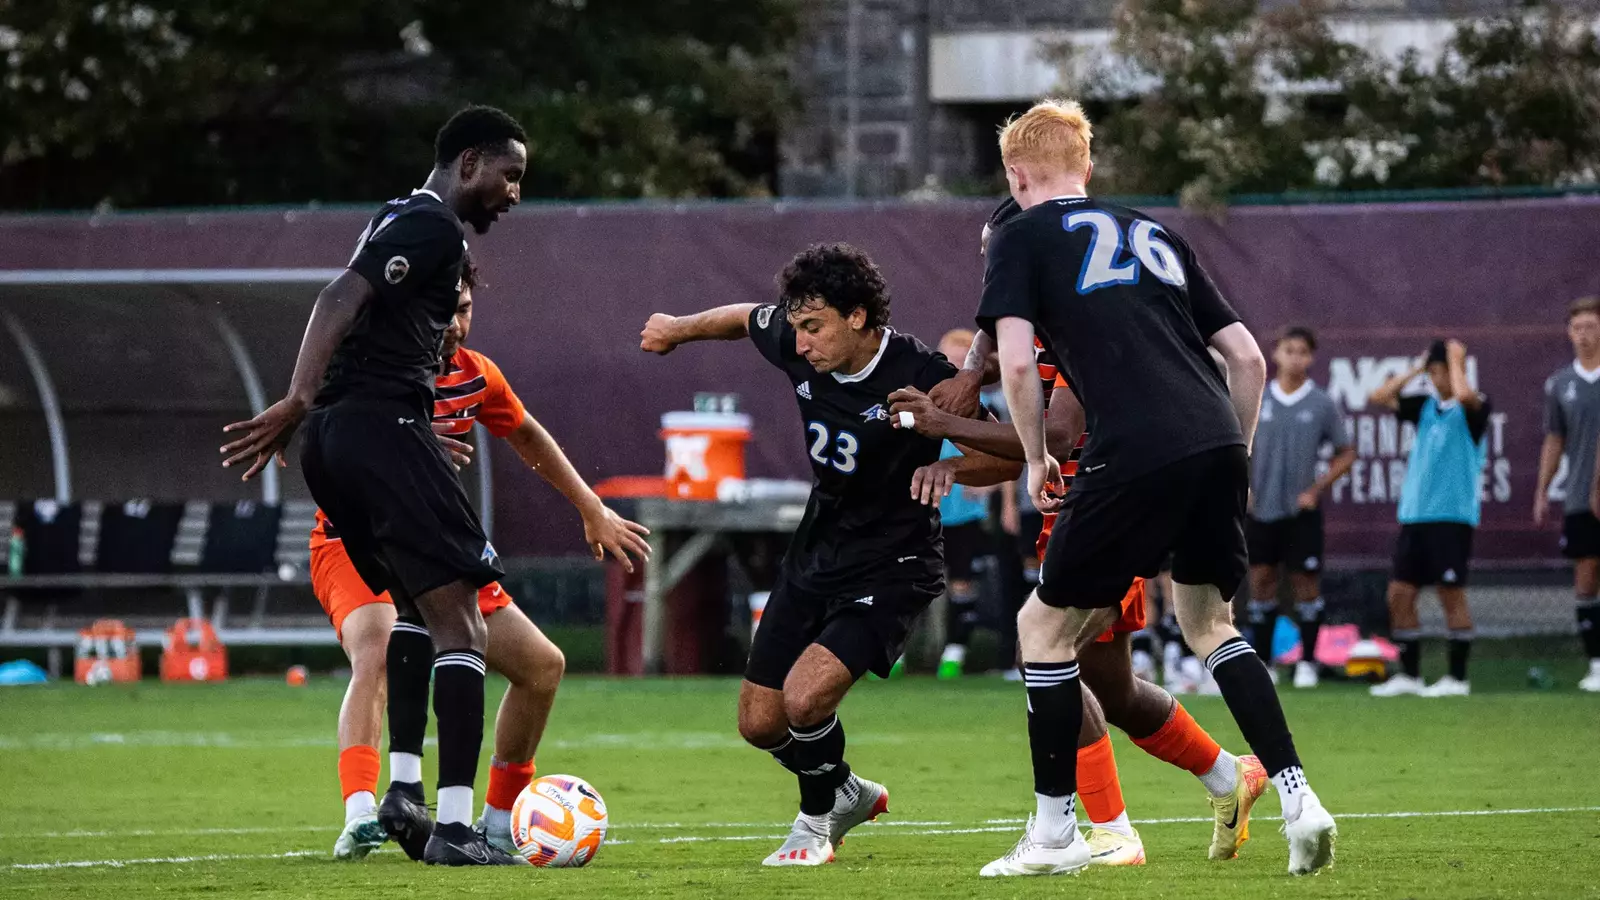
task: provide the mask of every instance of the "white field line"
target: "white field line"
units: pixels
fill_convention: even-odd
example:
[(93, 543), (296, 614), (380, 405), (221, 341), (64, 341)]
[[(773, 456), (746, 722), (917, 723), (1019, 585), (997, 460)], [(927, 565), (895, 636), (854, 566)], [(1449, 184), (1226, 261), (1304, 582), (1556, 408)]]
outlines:
[[(30, 871), (104, 867), (117, 868), (134, 865), (171, 864), (291, 858), (327, 855), (326, 850), (302, 850), (270, 854), (215, 854), (195, 856), (15, 863), (8, 866), (11, 871)], [(1393, 819), (1531, 815), (1600, 812), (1600, 806), (1507, 809), (1346, 813), (1338, 817), (1344, 819)], [(865, 826), (852, 836), (868, 836), (878, 831), (908, 836), (931, 836), (1010, 832), (1023, 823), (1023, 819), (992, 819), (977, 827), (944, 827), (889, 831), (888, 823)], [(783, 840), (787, 835), (784, 831), (768, 834), (664, 837), (651, 840), (610, 840), (610, 845), (649, 844), (666, 845), (686, 843)], [(1134, 820), (1138, 825), (1195, 824), (1213, 821), (1202, 816)], [(257, 833), (225, 829), (205, 829), (185, 832), (177, 831), (159, 833), (173, 836), (236, 833)], [(692, 827), (696, 828), (743, 827), (711, 824), (653, 826), (644, 824), (626, 826), (621, 830), (667, 827)], [(153, 834), (157, 832), (103, 832), (85, 833), (81, 836), (112, 836)], [(313, 830), (308, 828), (288, 829), (261, 829), (263, 833)], [(34, 837), (72, 833), (43, 833)], [(781, 823), (760, 827), (783, 828)], [(906, 826), (925, 824), (906, 822), (899, 825)], [(24, 836), (12, 834), (3, 837), (15, 838)], [(1274, 822), (1277, 817), (1260, 817)]]
[[(159, 731), (45, 733), (22, 735), (0, 735), (0, 751), (43, 750), (57, 752), (121, 747), (268, 750), (311, 748), (334, 748), (338, 745), (333, 734), (304, 735), (236, 734), (218, 732)], [(541, 742), (545, 748), (580, 750), (678, 750), (743, 749), (747, 744), (737, 737), (717, 732), (633, 732), (591, 735), (581, 739), (551, 739)], [(895, 745), (910, 742), (908, 738), (895, 735), (870, 735), (852, 739), (852, 744)], [(425, 742), (436, 747), (436, 738), (430, 737)]]

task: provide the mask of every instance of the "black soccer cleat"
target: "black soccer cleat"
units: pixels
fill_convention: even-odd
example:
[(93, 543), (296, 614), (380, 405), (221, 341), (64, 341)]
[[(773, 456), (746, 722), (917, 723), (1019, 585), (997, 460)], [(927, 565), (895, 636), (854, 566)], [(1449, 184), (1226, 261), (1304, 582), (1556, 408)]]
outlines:
[(420, 861), (424, 859), (425, 852), (435, 828), (435, 824), (421, 798), (420, 790), (416, 791), (393, 784), (382, 799), (378, 811), (379, 822), (391, 839), (397, 843), (411, 860)]
[(484, 834), (462, 823), (438, 823), (427, 843), (423, 859), (429, 865), (462, 866), (525, 866), (531, 864), (520, 856), (509, 854), (491, 845)]

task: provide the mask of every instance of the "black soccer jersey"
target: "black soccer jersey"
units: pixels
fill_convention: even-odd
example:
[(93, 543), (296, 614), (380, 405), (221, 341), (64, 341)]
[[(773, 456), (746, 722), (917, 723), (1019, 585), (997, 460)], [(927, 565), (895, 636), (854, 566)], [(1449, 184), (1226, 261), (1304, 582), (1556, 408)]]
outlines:
[(350, 331), (335, 352), (316, 402), (321, 407), (349, 397), (414, 400), (423, 416), (431, 415), (434, 383), (439, 371), (444, 333), (457, 308), (465, 246), (461, 221), (433, 192), (417, 191), (407, 198), (390, 201), (369, 222), (348, 265), (370, 283), (377, 295), (364, 306)]
[(1025, 210), (992, 233), (988, 249), (984, 290), (977, 321), (991, 335), (998, 318), (1019, 317), (1033, 322), (1085, 410), (1088, 438), (1074, 484), (1076, 491), (1114, 485), (1206, 450), (1244, 443), (1223, 375), (1206, 349), (1210, 336), (1239, 319), (1206, 274), (1183, 239), (1137, 211), (1083, 197), (1054, 199)]
[(804, 518), (792, 540), (785, 561), (785, 576), (798, 587), (816, 593), (842, 593), (889, 582), (925, 583), (943, 581), (941, 528), (938, 511), (910, 497), (910, 481), (916, 469), (937, 462), (942, 442), (891, 425), (887, 395), (909, 385), (925, 391), (957, 373), (955, 365), (911, 336), (886, 330), (877, 357), (858, 375), (820, 374), (796, 352), (796, 335), (781, 309), (768, 305), (753, 310), (749, 322), (750, 337), (763, 356), (789, 376), (805, 426), (804, 437), (813, 472), (813, 487)]

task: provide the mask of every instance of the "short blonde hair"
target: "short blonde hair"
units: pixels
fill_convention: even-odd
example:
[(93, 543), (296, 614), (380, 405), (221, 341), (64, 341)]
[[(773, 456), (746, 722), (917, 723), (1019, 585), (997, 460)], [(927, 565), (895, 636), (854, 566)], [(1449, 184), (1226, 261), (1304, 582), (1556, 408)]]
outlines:
[(1033, 164), (1062, 169), (1071, 174), (1087, 173), (1089, 169), (1092, 127), (1081, 105), (1076, 101), (1047, 99), (1039, 102), (1025, 113), (1009, 120), (1000, 132), (999, 143), (1002, 159), (1006, 165)]
[(951, 342), (958, 342), (965, 343), (970, 345), (975, 339), (975, 333), (967, 329), (952, 329), (944, 334), (940, 340), (940, 344)]

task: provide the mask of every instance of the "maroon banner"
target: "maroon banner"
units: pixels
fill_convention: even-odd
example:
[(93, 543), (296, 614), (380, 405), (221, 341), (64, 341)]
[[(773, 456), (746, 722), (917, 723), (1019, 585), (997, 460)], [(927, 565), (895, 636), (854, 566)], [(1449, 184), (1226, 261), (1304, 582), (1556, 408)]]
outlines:
[[(753, 476), (806, 477), (802, 430), (785, 380), (742, 344), (686, 347), (662, 359), (638, 351), (638, 331), (651, 312), (682, 314), (725, 303), (766, 301), (773, 296), (773, 276), (795, 252), (813, 242), (849, 240), (873, 254), (893, 289), (893, 323), (932, 344), (949, 328), (971, 326), (981, 280), (978, 235), (990, 202), (925, 204), (758, 204), (543, 206), (522, 208), (472, 245), (485, 271), (471, 344), (495, 358), (532, 411), (551, 429), (587, 477), (660, 472), (665, 457), (657, 432), (661, 412), (688, 408), (696, 391), (736, 392), (755, 422), (749, 469)], [(1183, 234), (1263, 343), (1286, 324), (1317, 328), (1323, 342), (1317, 376), (1352, 417), (1362, 461), (1329, 501), (1330, 557), (1386, 557), (1394, 536), (1394, 495), (1406, 449), (1406, 431), (1365, 405), (1365, 394), (1438, 335), (1466, 341), (1479, 383), (1495, 403), (1478, 557), (1509, 562), (1556, 559), (1555, 527), (1536, 532), (1531, 523), (1544, 379), (1569, 357), (1563, 334), (1564, 308), (1571, 298), (1600, 291), (1593, 236), (1600, 233), (1600, 199), (1237, 208), (1221, 222), (1166, 208), (1150, 214)], [(7, 270), (341, 267), (370, 210), (0, 217), (0, 276)], [(507, 556), (583, 552), (574, 514), (503, 446), (490, 453), (497, 479), (497, 543)], [(225, 292), (199, 285), (183, 295), (227, 309), (254, 348), (269, 394), (283, 390), (314, 288), (266, 284)], [(39, 329), (47, 327), (35, 295), (0, 283), (0, 301)], [(133, 327), (122, 341), (147, 339)]]

